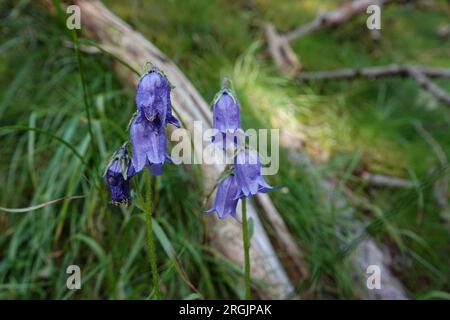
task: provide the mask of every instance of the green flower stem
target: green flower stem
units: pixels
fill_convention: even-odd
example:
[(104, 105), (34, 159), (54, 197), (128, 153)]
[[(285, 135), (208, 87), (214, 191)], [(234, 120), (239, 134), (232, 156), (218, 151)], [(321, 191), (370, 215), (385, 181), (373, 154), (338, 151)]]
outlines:
[(159, 279), (156, 260), (155, 246), (154, 242), (152, 221), (151, 202), (151, 176), (149, 172), (145, 172), (145, 181), (146, 189), (145, 191), (146, 195), (145, 206), (145, 211), (147, 234), (147, 252), (151, 268), (153, 282), (155, 294), (156, 299), (161, 300), (161, 293), (159, 283)]
[(251, 290), (250, 283), (251, 285), (250, 276), (250, 260), (249, 249), (250, 245), (248, 235), (247, 213), (246, 206), (246, 198), (242, 199), (242, 224), (243, 236), (244, 260), (245, 288), (245, 299), (247, 300), (251, 299)]

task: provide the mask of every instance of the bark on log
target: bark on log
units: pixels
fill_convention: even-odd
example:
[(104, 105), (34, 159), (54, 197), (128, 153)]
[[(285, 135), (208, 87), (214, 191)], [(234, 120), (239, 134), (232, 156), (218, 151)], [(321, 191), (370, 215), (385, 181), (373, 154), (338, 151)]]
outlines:
[(274, 242), (275, 247), (281, 252), (284, 252), (280, 258), (290, 277), (295, 283), (299, 283), (302, 280), (309, 277), (310, 275), (305, 263), (300, 249), (292, 237), (284, 221), (283, 220), (267, 194), (260, 193), (256, 197), (256, 202), (263, 210), (264, 217), (268, 220), (269, 225), (272, 229)]
[[(179, 68), (166, 57), (163, 53), (144, 37), (119, 18), (112, 13), (99, 1), (78, 0), (73, 2), (81, 8), (82, 31), (97, 41), (99, 45), (139, 70), (149, 61), (165, 72), (169, 79), (175, 86), (172, 96), (173, 103), (188, 130), (193, 134), (193, 121), (201, 121), (205, 129), (212, 126), (212, 116), (209, 106)], [(293, 287), (263, 227), (253, 204), (249, 202), (247, 208), (249, 217), (253, 217), (254, 225), (254, 233), (251, 243), (251, 272), (253, 278), (263, 281), (264, 285), (253, 286), (261, 298), (273, 299), (288, 298), (293, 294)], [(207, 218), (210, 225), (210, 237), (213, 245), (225, 256), (243, 266), (243, 258), (241, 225), (232, 219), (219, 220), (214, 215)], [(219, 166), (202, 164), (201, 168), (206, 189), (210, 189), (224, 168)], [(118, 63), (114, 65), (124, 81), (136, 85), (138, 79), (136, 75)], [(197, 147), (193, 150), (198, 159), (203, 150)], [(51, 7), (51, 1), (46, 1), (46, 6)], [(267, 198), (268, 204), (271, 200)], [(274, 214), (272, 206), (271, 213)]]

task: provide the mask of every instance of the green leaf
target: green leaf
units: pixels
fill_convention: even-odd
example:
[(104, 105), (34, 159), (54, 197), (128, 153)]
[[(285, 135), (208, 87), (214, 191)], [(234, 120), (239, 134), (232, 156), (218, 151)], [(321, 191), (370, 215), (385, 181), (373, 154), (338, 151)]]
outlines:
[(175, 251), (170, 241), (165, 233), (159, 224), (156, 220), (157, 219), (153, 219), (153, 230), (158, 240), (162, 246), (169, 258), (171, 258), (175, 257)]
[(73, 236), (73, 239), (80, 240), (80, 241), (85, 243), (86, 245), (92, 249), (92, 250), (98, 257), (102, 262), (106, 262), (107, 257), (105, 252), (98, 242), (97, 242), (92, 238), (86, 235), (80, 233)]
[(197, 300), (202, 299), (202, 296), (200, 294), (196, 293), (192, 293), (190, 294), (184, 298), (182, 299), (185, 300)]

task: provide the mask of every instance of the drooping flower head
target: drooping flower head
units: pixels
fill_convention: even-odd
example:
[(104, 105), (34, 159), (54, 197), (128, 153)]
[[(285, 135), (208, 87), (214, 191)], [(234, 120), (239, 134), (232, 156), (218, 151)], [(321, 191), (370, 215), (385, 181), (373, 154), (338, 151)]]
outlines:
[(240, 113), (239, 104), (231, 89), (229, 89), (230, 84), (228, 79), (226, 77), (222, 89), (217, 93), (213, 103), (213, 126), (217, 131), (212, 138), (212, 142), (219, 145), (224, 150), (232, 149), (239, 143), (243, 142), (245, 134), (240, 127)]
[(237, 197), (239, 190), (237, 183), (236, 177), (233, 175), (228, 175), (224, 180), (220, 182), (217, 189), (216, 196), (213, 206), (205, 212), (208, 213), (217, 212), (218, 218), (222, 219), (229, 215), (236, 218), (236, 210), (237, 204), (239, 199)]
[(229, 89), (225, 87), (218, 94), (214, 101), (213, 112), (213, 116), (214, 128), (223, 133), (232, 132), (240, 128), (240, 114), (239, 105), (237, 100)]
[(137, 114), (132, 120), (130, 128), (130, 139), (133, 146), (133, 154), (132, 163), (136, 171), (139, 172), (146, 166), (154, 175), (161, 175), (164, 162), (171, 159), (166, 154), (167, 143), (165, 129), (168, 123), (172, 124), (179, 127), (180, 123), (172, 114), (172, 108), (170, 96), (171, 86), (165, 75), (155, 67), (152, 67), (149, 72), (142, 77), (138, 84), (136, 96)]
[(106, 169), (105, 174), (105, 179), (110, 189), (111, 193), (112, 202), (114, 205), (118, 205), (122, 203), (128, 206), (130, 199), (130, 189), (129, 184), (130, 180), (135, 173), (135, 171), (128, 156), (126, 147), (122, 146), (116, 151)]
[(133, 148), (133, 152), (132, 163), (136, 171), (140, 172), (146, 165), (153, 174), (160, 175), (161, 173), (162, 166), (167, 158), (166, 151), (167, 143), (166, 139), (165, 128), (151, 122), (141, 115), (137, 115), (132, 121), (130, 129), (130, 137)]
[(179, 121), (172, 114), (172, 108), (170, 95), (171, 89), (171, 85), (167, 78), (157, 67), (153, 66), (148, 73), (141, 77), (137, 87), (137, 91), (135, 100), (138, 112), (142, 113), (147, 120), (152, 122), (157, 126), (165, 126), (170, 123), (178, 127), (180, 126)]
[(240, 190), (238, 198), (247, 197), (255, 195), (259, 192), (265, 193), (270, 190), (275, 188), (267, 184), (262, 175), (261, 164), (257, 150), (243, 150), (238, 153), (235, 159), (234, 167), (238, 186)]
[(227, 78), (223, 87), (214, 100), (213, 112), (214, 122), (214, 128), (218, 131), (212, 138), (213, 143), (224, 143), (218, 146), (228, 152), (231, 146), (238, 154), (233, 153), (234, 160), (232, 168), (234, 173), (226, 177), (223, 181), (219, 183), (213, 207), (206, 212), (217, 212), (220, 219), (230, 215), (236, 218), (236, 209), (239, 199), (241, 199), (256, 195), (259, 192), (265, 192), (275, 188), (266, 183), (262, 175), (262, 168), (259, 156), (256, 150), (252, 150), (246, 151), (245, 137), (246, 135), (240, 127), (240, 115), (239, 106), (237, 100), (228, 88)]

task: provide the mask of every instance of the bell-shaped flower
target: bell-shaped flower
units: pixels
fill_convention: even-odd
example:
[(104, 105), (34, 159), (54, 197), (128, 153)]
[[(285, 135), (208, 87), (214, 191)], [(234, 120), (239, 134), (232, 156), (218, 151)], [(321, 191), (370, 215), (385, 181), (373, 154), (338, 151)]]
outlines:
[(152, 67), (148, 73), (141, 77), (137, 87), (136, 97), (135, 100), (138, 111), (142, 113), (148, 121), (152, 122), (158, 126), (166, 126), (168, 122), (178, 127), (180, 126), (179, 121), (173, 116), (172, 112), (171, 97), (170, 99), (171, 86), (166, 76), (156, 67)]
[(140, 172), (145, 166), (155, 175), (162, 175), (162, 166), (166, 160), (170, 159), (166, 153), (167, 142), (166, 139), (165, 127), (161, 126), (157, 123), (150, 121), (140, 112), (132, 121), (130, 128), (130, 137), (133, 148), (132, 164), (136, 172)]
[(253, 150), (245, 151), (245, 150), (238, 153), (235, 159), (234, 168), (239, 189), (240, 190), (237, 196), (239, 198), (247, 197), (255, 195), (259, 192), (265, 193), (270, 190), (275, 188), (266, 183), (261, 173), (261, 164), (257, 150)]
[(131, 178), (135, 173), (134, 169), (127, 153), (126, 147), (122, 146), (116, 151), (106, 169), (105, 174), (105, 179), (110, 189), (111, 193), (112, 202), (114, 205), (118, 205), (122, 203), (128, 206), (130, 199), (130, 188), (129, 183)]
[(223, 133), (232, 132), (240, 128), (240, 114), (239, 105), (237, 100), (231, 92), (231, 91), (224, 87), (218, 94), (214, 102), (213, 111), (213, 127)]
[(220, 182), (218, 186), (214, 203), (211, 209), (207, 210), (206, 213), (211, 213), (216, 212), (219, 218), (222, 219), (229, 215), (237, 219), (236, 214), (236, 209), (238, 201), (237, 195), (240, 190), (239, 189), (235, 175), (228, 175), (224, 180)]

